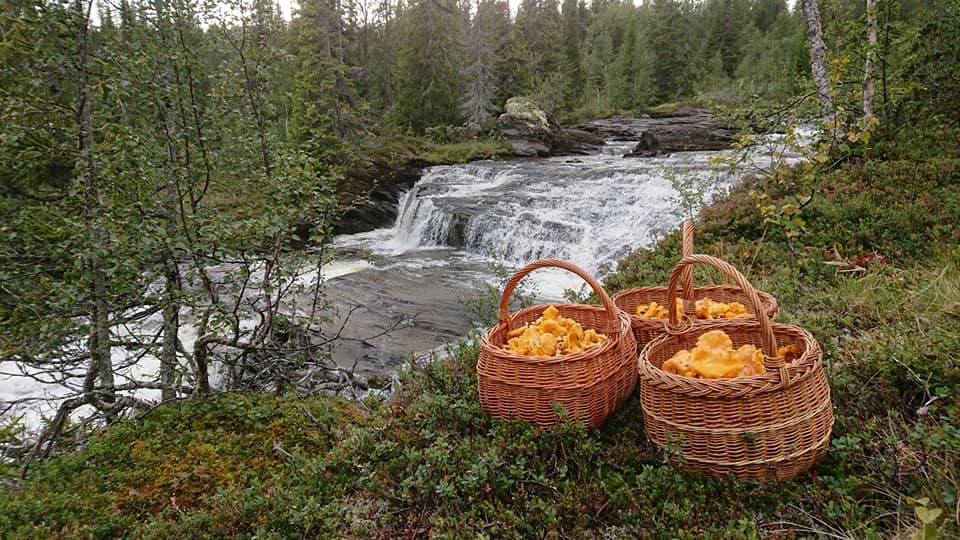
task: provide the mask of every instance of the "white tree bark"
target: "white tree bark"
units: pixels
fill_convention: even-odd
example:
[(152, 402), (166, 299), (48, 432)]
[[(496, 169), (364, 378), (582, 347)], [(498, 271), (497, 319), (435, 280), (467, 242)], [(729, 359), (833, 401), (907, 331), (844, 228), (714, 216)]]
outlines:
[(812, 73), (823, 116), (829, 121), (835, 119), (834, 104), (830, 88), (830, 84), (826, 62), (826, 47), (823, 40), (820, 15), (816, 0), (801, 0), (801, 6), (805, 17), (807, 29), (807, 36)]
[(864, 129), (868, 129), (874, 118), (875, 82), (872, 74), (874, 58), (876, 50), (878, 38), (877, 0), (866, 0), (867, 14), (868, 38), (868, 46), (864, 68), (863, 111), (862, 125)]

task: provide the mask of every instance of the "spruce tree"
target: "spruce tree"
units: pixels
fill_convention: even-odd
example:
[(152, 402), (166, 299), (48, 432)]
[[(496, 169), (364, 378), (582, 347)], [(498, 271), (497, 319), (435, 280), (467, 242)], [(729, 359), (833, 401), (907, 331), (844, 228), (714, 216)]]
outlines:
[(460, 123), (459, 105), (462, 89), (460, 73), (463, 34), (461, 14), (451, 0), (417, 0), (404, 14), (402, 22), (402, 35), (397, 68), (395, 73), (396, 93), (396, 120), (400, 125), (420, 133), (433, 126), (454, 125)]

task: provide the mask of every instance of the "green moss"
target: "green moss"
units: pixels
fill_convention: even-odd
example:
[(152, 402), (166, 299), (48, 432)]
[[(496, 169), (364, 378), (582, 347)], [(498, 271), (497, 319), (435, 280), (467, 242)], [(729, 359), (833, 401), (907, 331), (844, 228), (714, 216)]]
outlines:
[(501, 141), (495, 140), (477, 140), (471, 141), (429, 146), (423, 150), (421, 156), (427, 163), (432, 165), (460, 163), (484, 159), (494, 159), (499, 157), (512, 155), (512, 151)]
[(550, 127), (550, 122), (543, 108), (533, 100), (525, 97), (510, 97), (505, 104), (505, 114), (525, 120), (530, 123), (539, 126), (548, 131)]
[(659, 115), (670, 115), (686, 109), (699, 107), (699, 105), (692, 101), (680, 101), (676, 102), (669, 102), (646, 108), (641, 112), (655, 117)]

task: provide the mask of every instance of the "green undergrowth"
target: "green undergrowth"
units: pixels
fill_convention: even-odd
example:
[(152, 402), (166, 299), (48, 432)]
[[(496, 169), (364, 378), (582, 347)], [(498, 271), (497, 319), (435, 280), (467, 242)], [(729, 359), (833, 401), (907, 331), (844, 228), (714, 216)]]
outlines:
[(494, 159), (498, 157), (511, 156), (513, 151), (501, 141), (495, 140), (476, 140), (471, 141), (441, 144), (429, 144), (422, 152), (423, 159), (430, 164), (444, 164), (461, 163), (484, 159)]
[[(836, 418), (829, 452), (811, 471), (790, 481), (759, 484), (678, 471), (646, 440), (636, 392), (600, 429), (586, 430), (574, 423), (543, 431), (522, 422), (491, 421), (480, 408), (476, 384), (477, 345), (457, 343), (431, 364), (402, 368), (399, 389), (389, 400), (356, 403), (320, 396), (306, 398), (229, 394), (181, 401), (114, 425), (79, 450), (37, 465), (20, 488), (0, 490), (0, 538), (226, 538), (948, 538), (960, 536), (960, 408), (957, 397), (960, 367), (960, 159), (940, 158), (926, 161), (849, 161), (819, 178), (816, 196), (803, 208), (804, 230), (791, 236), (777, 222), (763, 222), (748, 192), (762, 189), (771, 200), (787, 200), (797, 191), (788, 183), (748, 185), (703, 211), (697, 224), (696, 251), (718, 256), (742, 270), (756, 287), (775, 295), (781, 306), (779, 321), (808, 328), (821, 344)], [(680, 251), (678, 234), (670, 234), (655, 248), (631, 254), (605, 282), (610, 293), (637, 285), (664, 284)], [(718, 273), (698, 268), (694, 278), (699, 285), (724, 281)]]
[(484, 159), (493, 159), (512, 155), (510, 148), (502, 141), (495, 139), (469, 138), (461, 140), (452, 139), (439, 142), (425, 138), (395, 134), (374, 139), (362, 150), (362, 160), (382, 162), (393, 168), (402, 168), (411, 163), (418, 163), (422, 166), (461, 163)]

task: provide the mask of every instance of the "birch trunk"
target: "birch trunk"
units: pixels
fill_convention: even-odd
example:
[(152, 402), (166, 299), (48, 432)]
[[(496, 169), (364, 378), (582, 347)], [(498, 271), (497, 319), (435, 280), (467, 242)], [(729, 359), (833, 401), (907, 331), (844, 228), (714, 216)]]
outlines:
[(863, 113), (862, 125), (864, 129), (869, 129), (874, 118), (875, 82), (872, 72), (874, 60), (878, 39), (877, 0), (866, 0), (867, 12), (868, 38), (868, 48), (865, 61), (864, 70)]
[(161, 400), (168, 401), (175, 399), (177, 395), (176, 389), (177, 363), (177, 350), (179, 323), (179, 311), (180, 305), (178, 299), (179, 277), (175, 261), (167, 261), (165, 271), (166, 303), (163, 310), (163, 339), (161, 351), (160, 366)]
[[(178, 186), (178, 171), (181, 165), (181, 159), (178, 151), (179, 123), (177, 108), (174, 103), (176, 99), (176, 78), (171, 57), (164, 54), (162, 76), (163, 86), (161, 106), (161, 123), (167, 148), (166, 213), (166, 233), (169, 238), (174, 238), (177, 233), (177, 209), (182, 208)], [(177, 345), (179, 325), (180, 295), (180, 282), (176, 259), (177, 254), (171, 250), (166, 255), (167, 259), (164, 263), (165, 291), (165, 303), (163, 311), (163, 339), (160, 358), (161, 399), (165, 401), (176, 399), (175, 381), (178, 363), (177, 358)], [(159, 0), (154, 3), (160, 40), (165, 50), (172, 51), (174, 48), (167, 7), (163, 0)]]
[(826, 62), (826, 48), (823, 38), (820, 15), (816, 0), (800, 0), (806, 22), (811, 68), (818, 97), (821, 107), (823, 117), (836, 123), (833, 100), (830, 88), (830, 84)]

